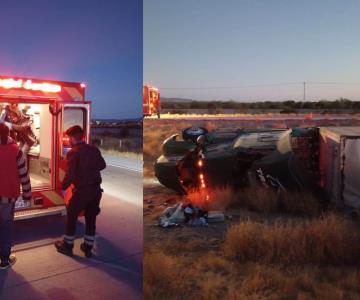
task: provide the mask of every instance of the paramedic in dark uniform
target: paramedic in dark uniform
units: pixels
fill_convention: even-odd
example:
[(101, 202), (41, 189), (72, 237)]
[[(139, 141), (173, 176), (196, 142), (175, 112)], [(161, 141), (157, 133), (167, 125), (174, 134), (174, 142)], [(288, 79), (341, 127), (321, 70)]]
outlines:
[(72, 185), (74, 186), (72, 197), (67, 205), (67, 209), (66, 232), (63, 240), (54, 242), (58, 252), (67, 255), (72, 256), (76, 230), (76, 225), (79, 214), (83, 211), (85, 216), (85, 232), (84, 241), (80, 247), (86, 257), (91, 257), (95, 239), (96, 225), (96, 218), (100, 211), (99, 205), (102, 195), (101, 183), (102, 181), (100, 171), (106, 168), (106, 164), (100, 151), (97, 147), (87, 144), (84, 140), (84, 134), (83, 129), (79, 126), (73, 126), (65, 132), (69, 137), (72, 148), (68, 153), (66, 158), (68, 165), (67, 170), (62, 185), (63, 194)]

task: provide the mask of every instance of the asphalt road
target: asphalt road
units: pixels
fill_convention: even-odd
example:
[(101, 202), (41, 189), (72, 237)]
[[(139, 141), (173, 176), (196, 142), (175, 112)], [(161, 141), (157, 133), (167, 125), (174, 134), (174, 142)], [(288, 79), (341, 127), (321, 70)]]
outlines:
[(115, 156), (104, 154), (106, 155), (103, 155), (106, 161), (108, 166), (112, 166), (117, 167), (124, 169), (141, 172), (143, 167), (143, 162), (140, 160), (132, 158)]
[(70, 258), (57, 253), (53, 245), (54, 241), (62, 237), (65, 218), (59, 216), (17, 221), (14, 228), (14, 250), (18, 260), (11, 270), (0, 271), (0, 300), (15, 299), (57, 299), (62, 300), (89, 299), (142, 299), (142, 258), (143, 246), (142, 173), (134, 167), (128, 168), (127, 159), (118, 161), (115, 159), (103, 173), (103, 183), (104, 193), (101, 205), (101, 212), (97, 224), (97, 238), (95, 248), (95, 256), (90, 259), (86, 259), (79, 250), (79, 246), (82, 241), (81, 237), (84, 230), (84, 221), (82, 217), (78, 224), (78, 237), (75, 243), (75, 256)]

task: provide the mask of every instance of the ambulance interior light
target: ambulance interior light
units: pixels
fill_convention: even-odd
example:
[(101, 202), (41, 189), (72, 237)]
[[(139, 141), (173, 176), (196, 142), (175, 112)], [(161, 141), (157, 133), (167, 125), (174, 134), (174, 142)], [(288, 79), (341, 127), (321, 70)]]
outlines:
[(64, 135), (62, 139), (63, 143), (63, 144), (65, 147), (69, 147), (70, 145), (70, 137), (66, 135)]

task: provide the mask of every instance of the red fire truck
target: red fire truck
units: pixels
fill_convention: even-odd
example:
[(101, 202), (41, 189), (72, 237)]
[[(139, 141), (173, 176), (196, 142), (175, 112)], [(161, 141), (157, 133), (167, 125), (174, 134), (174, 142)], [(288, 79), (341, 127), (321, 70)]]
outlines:
[(15, 220), (58, 214), (65, 215), (65, 203), (61, 191), (61, 183), (64, 177), (66, 167), (65, 154), (70, 150), (69, 139), (64, 133), (70, 126), (81, 125), (86, 133), (86, 140), (89, 141), (90, 133), (90, 102), (85, 100), (85, 83), (79, 83), (43, 80), (18, 77), (0, 76), (0, 106), (1, 116), (0, 121), (16, 124), (16, 128), (22, 128), (21, 132), (13, 133), (15, 139), (21, 146), (28, 145), (26, 153), (33, 193), (32, 201), (24, 201), (20, 196), (15, 205)]
[(144, 116), (148, 116), (157, 115), (160, 119), (161, 107), (160, 94), (159, 89), (153, 86), (148, 85), (144, 85), (143, 90), (143, 114)]

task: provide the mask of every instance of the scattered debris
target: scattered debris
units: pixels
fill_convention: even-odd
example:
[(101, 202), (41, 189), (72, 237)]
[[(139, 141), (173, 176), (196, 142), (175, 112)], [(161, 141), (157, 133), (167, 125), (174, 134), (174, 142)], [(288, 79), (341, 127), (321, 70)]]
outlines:
[(220, 211), (212, 211), (208, 212), (205, 210), (190, 203), (185, 204), (179, 203), (174, 206), (166, 208), (161, 216), (159, 220), (159, 226), (166, 227), (178, 226), (182, 224), (186, 224), (193, 227), (204, 227), (208, 226), (208, 222), (212, 223), (219, 222), (224, 222), (225, 218), (224, 213)]
[(166, 228), (167, 227), (178, 226), (179, 224), (184, 222), (185, 218), (184, 212), (182, 207), (182, 203), (178, 203), (178, 204), (172, 207), (167, 207), (164, 211), (159, 221), (159, 225)]
[(203, 217), (196, 217), (191, 219), (190, 219), (187, 224), (194, 227), (204, 227), (208, 226), (208, 224), (205, 218)]
[(208, 222), (211, 223), (219, 222), (223, 222), (225, 221), (225, 217), (223, 212), (219, 211), (212, 211), (208, 212)]

